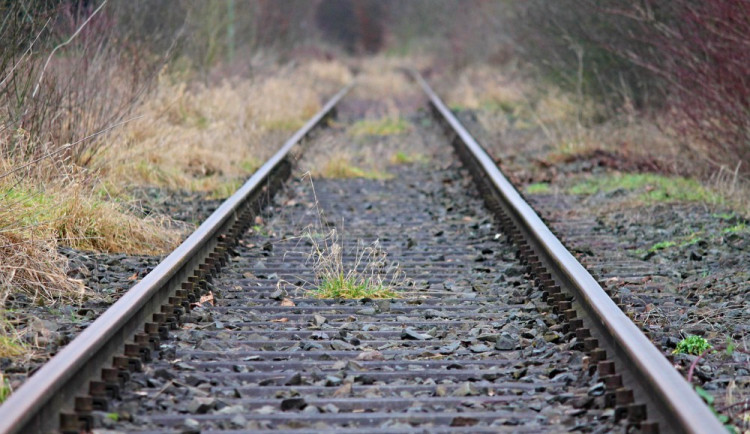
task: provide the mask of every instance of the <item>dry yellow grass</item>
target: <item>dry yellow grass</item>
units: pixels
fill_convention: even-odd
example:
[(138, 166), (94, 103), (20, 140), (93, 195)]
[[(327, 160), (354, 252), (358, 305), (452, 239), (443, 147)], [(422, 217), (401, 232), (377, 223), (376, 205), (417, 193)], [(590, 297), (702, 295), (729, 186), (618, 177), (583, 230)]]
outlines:
[(358, 73), (356, 80), (357, 84), (347, 97), (348, 102), (352, 103), (359, 109), (366, 108), (363, 113), (356, 112), (361, 117), (348, 124), (336, 123), (337, 133), (315, 139), (299, 164), (303, 172), (309, 171), (315, 177), (341, 178), (360, 177), (375, 179), (387, 179), (393, 176), (388, 173), (389, 165), (417, 162), (427, 163), (433, 154), (440, 152), (442, 140), (439, 129), (419, 128), (408, 120), (416, 115), (416, 109), (426, 108), (426, 100), (420, 89), (404, 71), (408, 68), (420, 68), (427, 65), (426, 59), (410, 59), (376, 56), (371, 58), (357, 59), (354, 63)]
[(22, 292), (39, 301), (49, 304), (59, 301), (78, 301), (83, 294), (84, 289), (80, 282), (68, 278), (66, 274), (67, 261), (56, 252), (57, 243), (53, 238), (39, 239), (27, 239), (8, 233), (0, 233), (0, 282), (0, 305), (4, 305), (7, 298), (12, 293)]
[(83, 170), (75, 168), (64, 161), (45, 160), (19, 171), (14, 169), (24, 167), (22, 162), (11, 163), (0, 159), (0, 306), (11, 293), (25, 293), (37, 302), (51, 304), (57, 301), (78, 301), (85, 291), (81, 283), (67, 277), (67, 260), (56, 251), (59, 244), (87, 250), (112, 251), (132, 253), (160, 253), (175, 245), (179, 238), (179, 233), (165, 225), (163, 220), (156, 218), (140, 218), (131, 214), (119, 204), (101, 199), (91, 177)]
[[(216, 196), (226, 196), (251, 172), (272, 153), (289, 134), (320, 108), (320, 103), (353, 78), (345, 65), (331, 62), (312, 62), (283, 68), (273, 76), (228, 80), (213, 86), (191, 85), (164, 75), (153, 93), (147, 96), (139, 107), (134, 108), (135, 119), (110, 132), (99, 152), (84, 159), (91, 162), (88, 167), (78, 167), (60, 153), (38, 161), (8, 161), (0, 158), (0, 306), (11, 293), (23, 292), (42, 303), (78, 300), (85, 292), (81, 283), (67, 277), (67, 260), (56, 252), (60, 244), (82, 249), (143, 254), (158, 254), (170, 250), (179, 240), (182, 233), (170, 227), (168, 219), (156, 216), (143, 218), (111, 198), (124, 197), (129, 186), (143, 185), (208, 192)], [(34, 138), (0, 129), (0, 156), (20, 139), (31, 142)]]
[(140, 185), (155, 185), (169, 188), (212, 193), (216, 196), (229, 192), (231, 185), (236, 185), (238, 179), (244, 178), (275, 152), (282, 141), (320, 109), (321, 103), (352, 78), (347, 68), (338, 62), (313, 62), (296, 67), (289, 67), (272, 76), (253, 79), (232, 79), (210, 87), (199, 85), (188, 88), (184, 83), (172, 84), (165, 76), (161, 81), (155, 95), (136, 111), (143, 117), (127, 125), (124, 131), (113, 137), (109, 152), (103, 155), (98, 163), (109, 181)]

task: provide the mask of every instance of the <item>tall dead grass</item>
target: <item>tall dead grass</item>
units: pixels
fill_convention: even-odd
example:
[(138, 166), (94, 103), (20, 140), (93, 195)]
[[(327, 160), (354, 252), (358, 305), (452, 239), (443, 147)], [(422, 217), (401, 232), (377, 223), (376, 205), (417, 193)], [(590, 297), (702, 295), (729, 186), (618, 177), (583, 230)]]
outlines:
[[(701, 154), (685, 151), (697, 145), (692, 141), (700, 138), (685, 136), (672, 127), (669, 113), (657, 113), (647, 116), (639, 112), (631, 105), (625, 104), (613, 115), (601, 117), (602, 107), (584, 95), (569, 92), (555, 86), (534, 84), (532, 76), (517, 67), (491, 68), (484, 65), (476, 65), (465, 68), (453, 77), (443, 77), (439, 87), (450, 107), (471, 110), (487, 135), (485, 145), (506, 164), (523, 159), (558, 161), (576, 157), (597, 150), (606, 150), (621, 158), (648, 164), (668, 173), (700, 178), (708, 188), (721, 194), (731, 206), (746, 213), (750, 202), (750, 189), (739, 171), (722, 168), (707, 177)], [(520, 148), (524, 157), (518, 160)]]
[(111, 137), (110, 151), (102, 154), (95, 164), (110, 184), (148, 185), (220, 195), (228, 192), (226, 186), (244, 178), (275, 152), (284, 139), (301, 126), (320, 109), (322, 102), (352, 78), (348, 68), (339, 62), (315, 62), (287, 67), (275, 75), (250, 78), (231, 78), (214, 85), (197, 84), (190, 86), (183, 82), (172, 83), (167, 75), (161, 78), (153, 97), (134, 110), (140, 118), (125, 126), (123, 131)]

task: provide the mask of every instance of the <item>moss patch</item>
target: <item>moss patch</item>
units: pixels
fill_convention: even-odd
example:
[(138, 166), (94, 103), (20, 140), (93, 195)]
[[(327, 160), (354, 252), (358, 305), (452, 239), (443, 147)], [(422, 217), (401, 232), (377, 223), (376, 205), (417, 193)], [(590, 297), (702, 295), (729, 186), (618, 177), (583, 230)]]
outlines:
[(550, 187), (549, 183), (540, 182), (542, 183), (534, 183), (526, 185), (524, 190), (528, 194), (546, 194), (550, 192)]
[(639, 174), (617, 173), (588, 178), (571, 185), (568, 189), (568, 193), (575, 194), (590, 195), (602, 192), (609, 193), (619, 190), (635, 195), (635, 199), (648, 203), (665, 202), (698, 202), (718, 204), (723, 202), (723, 198), (719, 195), (702, 186), (699, 182), (693, 179), (681, 177), (670, 177), (654, 174)]

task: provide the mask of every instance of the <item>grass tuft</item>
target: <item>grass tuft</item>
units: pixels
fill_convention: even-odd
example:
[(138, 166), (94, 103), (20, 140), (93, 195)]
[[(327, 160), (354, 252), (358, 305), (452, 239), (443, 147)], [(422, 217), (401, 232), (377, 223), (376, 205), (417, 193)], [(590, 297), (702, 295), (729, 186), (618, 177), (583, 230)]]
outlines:
[(425, 155), (418, 153), (407, 153), (403, 151), (397, 151), (390, 159), (391, 164), (400, 164), (427, 163), (429, 159)]
[(366, 246), (362, 240), (358, 240), (353, 262), (349, 264), (344, 262), (344, 243), (336, 228), (326, 231), (322, 222), (322, 211), (318, 208), (317, 195), (312, 185), (318, 217), (317, 227), (308, 227), (302, 236), (310, 245), (309, 259), (312, 263), (315, 277), (314, 288), (308, 291), (309, 295), (316, 298), (341, 298), (348, 299), (365, 298), (397, 298), (399, 294), (397, 288), (404, 285), (405, 281), (404, 275), (397, 263), (388, 263), (387, 254), (382, 248), (378, 240)]
[(0, 372), (0, 405), (11, 395), (13, 391), (9, 380), (4, 376), (2, 372)]
[(666, 249), (674, 246), (678, 244), (674, 241), (663, 241), (655, 244), (647, 250), (652, 253), (657, 251)]
[(310, 290), (310, 294), (317, 298), (325, 299), (334, 298), (353, 299), (370, 298), (374, 299), (393, 298), (398, 298), (398, 292), (385, 286), (381, 283), (371, 282), (368, 278), (358, 280), (355, 276), (346, 276), (340, 274), (337, 276), (324, 276), (318, 283), (317, 288)]
[(538, 182), (540, 183), (533, 183), (526, 185), (525, 190), (526, 194), (548, 194), (550, 191), (550, 183)]
[(680, 341), (673, 352), (673, 354), (683, 354), (700, 355), (707, 350), (711, 348), (711, 346), (706, 339), (699, 336), (693, 335), (689, 335), (689, 336)]
[(10, 358), (18, 356), (24, 354), (26, 350), (25, 346), (18, 340), (12, 336), (0, 335), (0, 357), (5, 358)]

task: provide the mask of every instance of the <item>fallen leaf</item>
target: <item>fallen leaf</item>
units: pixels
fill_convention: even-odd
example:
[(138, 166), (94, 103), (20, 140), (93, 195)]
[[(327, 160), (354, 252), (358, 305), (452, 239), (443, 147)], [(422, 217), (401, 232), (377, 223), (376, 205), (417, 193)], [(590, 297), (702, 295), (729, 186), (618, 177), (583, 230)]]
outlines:
[(289, 298), (285, 298), (281, 301), (280, 305), (284, 307), (292, 307), (296, 306), (294, 302), (290, 299)]
[(134, 281), (138, 279), (138, 274), (137, 272), (135, 273), (129, 277), (128, 278), (129, 281)]
[(207, 295), (201, 296), (199, 301), (198, 304), (201, 305), (205, 303), (207, 303), (213, 306), (214, 304), (214, 297), (211, 291)]
[(284, 317), (285, 318), (275, 319), (271, 320), (271, 322), (285, 323), (289, 321), (288, 318)]

